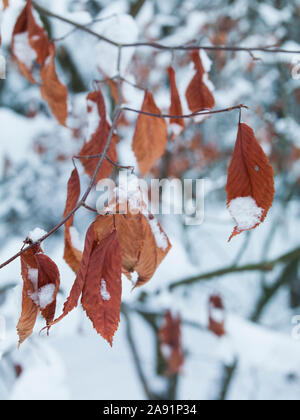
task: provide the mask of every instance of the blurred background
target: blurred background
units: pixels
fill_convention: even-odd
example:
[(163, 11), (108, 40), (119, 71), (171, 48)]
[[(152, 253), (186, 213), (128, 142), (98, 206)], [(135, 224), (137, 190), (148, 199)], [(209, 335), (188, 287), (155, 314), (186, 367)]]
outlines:
[[(149, 284), (137, 290), (124, 278), (121, 323), (112, 348), (95, 332), (79, 307), (51, 330), (49, 337), (39, 331), (44, 325), (40, 322), (31, 338), (18, 351), (15, 327), (20, 313), (22, 283), (19, 260), (4, 268), (0, 274), (0, 317), (6, 321), (5, 336), (0, 332), (0, 399), (179, 399), (298, 400), (300, 396), (300, 335), (296, 328), (300, 318), (300, 242), (299, 237), (300, 195), (300, 83), (299, 79), (300, 55), (220, 52), (200, 53), (209, 75), (218, 110), (243, 103), (250, 108), (243, 113), (243, 120), (252, 126), (275, 171), (276, 195), (274, 204), (265, 222), (255, 230), (244, 234), (227, 243), (234, 224), (226, 208), (226, 176), (237, 133), (238, 111), (213, 116), (202, 121), (187, 121), (185, 131), (168, 145), (167, 153), (154, 169), (152, 175), (159, 178), (205, 178), (205, 220), (201, 226), (186, 226), (184, 216), (163, 216), (159, 218), (174, 247)], [(86, 109), (86, 94), (95, 88), (95, 80), (115, 76), (117, 67), (115, 49), (57, 19), (40, 16), (50, 38), (56, 42), (59, 78), (68, 86), (70, 115), (67, 129), (58, 125), (40, 96), (39, 87), (28, 83), (11, 59), (10, 46), (14, 24), (26, 2), (14, 0), (2, 15), (2, 52), (7, 60), (7, 79), (0, 81), (0, 264), (18, 251), (29, 231), (37, 227), (48, 231), (61, 220), (66, 197), (66, 184), (72, 168), (71, 157), (79, 151), (90, 130)], [(168, 45), (196, 42), (206, 45), (228, 45), (254, 47), (279, 45), (287, 49), (300, 50), (300, 1), (254, 0), (64, 0), (37, 0), (38, 4), (57, 14), (90, 27), (95, 31), (117, 41), (127, 42), (160, 40)], [(160, 51), (149, 48), (131, 48), (122, 55), (123, 96), (129, 106), (140, 109), (146, 87), (151, 90), (160, 109), (167, 112), (170, 105), (169, 85), (166, 68), (173, 64), (185, 112), (189, 112), (184, 93), (194, 73), (189, 53)], [(63, 259), (63, 229), (43, 244), (46, 253), (59, 265), (62, 283), (58, 299), (58, 314), (74, 280), (74, 275)], [(127, 114), (118, 129), (121, 140), (118, 145), (119, 161), (125, 165), (136, 165), (131, 146), (137, 115)], [(111, 82), (100, 83), (111, 116), (116, 105)], [(92, 215), (81, 210), (74, 221), (82, 239)], [(173, 344), (185, 358), (180, 370), (170, 368), (170, 350)], [(174, 334), (176, 344), (169, 343), (164, 332), (168, 326)], [(90, 205), (95, 206), (96, 194), (90, 197)], [(83, 184), (89, 181), (82, 175)]]

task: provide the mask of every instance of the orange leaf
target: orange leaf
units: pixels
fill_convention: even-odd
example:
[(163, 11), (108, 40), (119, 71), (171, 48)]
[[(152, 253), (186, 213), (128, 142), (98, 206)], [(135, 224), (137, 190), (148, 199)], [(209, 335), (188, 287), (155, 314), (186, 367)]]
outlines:
[[(132, 147), (138, 162), (139, 168), (142, 176), (145, 176), (156, 162), (164, 153), (166, 148), (168, 136), (167, 133), (167, 125), (165, 120), (161, 118), (148, 116), (146, 115), (140, 114), (137, 121)], [(142, 109), (142, 111), (158, 114), (161, 114), (160, 109), (155, 104), (153, 96), (150, 92), (146, 91)]]
[(3, 0), (3, 10), (5, 10), (9, 5), (9, 0)]
[(133, 215), (129, 213), (125, 215), (115, 214), (117, 215), (98, 216), (95, 221), (95, 233), (98, 241), (102, 241), (115, 226), (122, 250), (122, 271), (130, 280), (132, 272), (137, 272), (139, 277), (135, 287), (141, 286), (148, 282), (153, 276), (156, 270), (171, 249), (171, 245), (166, 235), (159, 224), (151, 214), (147, 216), (141, 214)]
[(273, 202), (274, 196), (274, 177), (273, 170), (266, 155), (256, 139), (253, 130), (246, 124), (240, 123), (234, 152), (228, 173), (228, 177), (226, 189), (228, 198), (227, 204), (230, 212), (235, 220), (237, 224), (232, 235), (229, 240), (244, 231), (253, 229), (263, 222)]
[[(55, 263), (47, 256), (38, 252), (35, 257), (37, 263), (38, 271), (38, 286), (40, 297), (40, 306), (41, 312), (46, 321), (48, 327), (53, 320), (55, 314), (56, 306), (56, 297), (59, 289), (60, 283), (60, 276), (59, 271)], [(44, 291), (44, 295), (47, 295), (43, 297), (44, 302), (41, 301), (41, 291)]]
[[(170, 82), (171, 94), (171, 101), (170, 114), (178, 116), (178, 115), (182, 115), (182, 107), (180, 98), (176, 83), (175, 71), (171, 65), (168, 69), (168, 74)], [(178, 133), (177, 130), (173, 133), (172, 140), (182, 132), (185, 126), (184, 119), (180, 118), (174, 118), (169, 121), (173, 125), (178, 126)]]
[(180, 315), (175, 316), (168, 310), (165, 316), (165, 320), (164, 324), (159, 332), (159, 337), (161, 348), (162, 353), (164, 357), (167, 362), (167, 369), (166, 374), (169, 375), (180, 374), (184, 361), (184, 356), (182, 348), (181, 339), (181, 319)]
[[(107, 140), (109, 134), (110, 126), (106, 118), (106, 109), (103, 96), (100, 90), (99, 91), (90, 93), (86, 99), (89, 100), (97, 104), (98, 113), (101, 119), (98, 127), (96, 131), (93, 135), (90, 141), (85, 144), (79, 154), (81, 156), (91, 156), (103, 153)], [(98, 181), (108, 177), (111, 173), (114, 166), (105, 159), (104, 160), (101, 167), (98, 172), (96, 180)], [(98, 163), (98, 159), (90, 159), (82, 158), (81, 162), (84, 167), (86, 173), (92, 178)], [(107, 156), (113, 161), (117, 161), (117, 153), (116, 148), (117, 136), (114, 134)]]
[(213, 96), (209, 89), (204, 82), (203, 78), (205, 74), (206, 74), (198, 51), (194, 51), (191, 53), (191, 57), (194, 63), (196, 72), (186, 91), (186, 96), (189, 108), (193, 112), (197, 112), (201, 110), (208, 109), (212, 109), (215, 105), (215, 101)]
[[(36, 83), (32, 75), (34, 60), (35, 58), (42, 67), (49, 54), (50, 44), (48, 37), (44, 29), (37, 24), (34, 17), (31, 0), (28, 0), (17, 21), (13, 31), (12, 48), (12, 52), (14, 57), (17, 62), (21, 72), (31, 83)], [(28, 52), (24, 47), (27, 42), (32, 50), (32, 61), (28, 56)], [(26, 51), (27, 56), (24, 55), (24, 51)]]
[(116, 330), (117, 330), (120, 319), (122, 285), (121, 280), (121, 247), (117, 236), (117, 232), (113, 231), (112, 233), (95, 247), (91, 255), (87, 272), (85, 285), (83, 289), (81, 303), (97, 332), (112, 345), (113, 337)]
[(66, 125), (66, 121), (68, 112), (67, 107), (67, 88), (59, 81), (56, 73), (55, 64), (55, 48), (54, 44), (51, 44), (49, 50), (49, 56), (42, 67), (40, 72), (42, 81), (41, 90), (41, 94), (43, 98), (48, 104), (52, 112), (60, 124)]
[(171, 249), (171, 245), (167, 236), (152, 214), (147, 216), (143, 215), (141, 221), (142, 221), (143, 237), (143, 245), (139, 255), (139, 259), (135, 267), (135, 271), (139, 274), (138, 282), (136, 283), (136, 287), (139, 287), (150, 281), (158, 267)]
[(87, 273), (91, 254), (94, 246), (95, 236), (93, 223), (89, 228), (87, 232), (85, 241), (85, 245), (79, 270), (69, 296), (66, 301), (64, 305), (63, 312), (61, 316), (51, 323), (52, 326), (57, 323), (61, 320), (71, 311), (78, 305), (78, 301), (82, 292), (86, 278)]
[[(82, 252), (73, 246), (71, 236), (70, 229), (73, 225), (74, 217), (73, 215), (65, 224), (65, 243), (64, 258), (67, 263), (73, 271), (77, 274), (79, 270), (82, 257)], [(65, 210), (64, 213), (64, 218), (74, 209), (77, 204), (80, 197), (80, 181), (77, 169), (75, 168), (72, 173), (70, 178), (68, 182), (68, 190)]]
[(39, 312), (39, 308), (34, 302), (30, 295), (34, 294), (36, 290), (38, 278), (38, 269), (36, 261), (34, 257), (35, 253), (41, 251), (39, 247), (35, 247), (25, 252), (21, 255), (21, 271), (23, 280), (22, 303), (22, 310), (20, 318), (18, 322), (17, 329), (18, 334), (19, 338), (19, 346), (31, 335), (36, 321), (37, 316)]
[[(226, 334), (225, 329), (225, 320), (224, 307), (223, 302), (221, 297), (217, 295), (214, 295), (210, 297), (209, 302), (209, 330), (213, 333), (219, 337), (221, 337), (225, 335)], [(216, 320), (216, 317), (216, 311), (218, 311), (218, 316)]]

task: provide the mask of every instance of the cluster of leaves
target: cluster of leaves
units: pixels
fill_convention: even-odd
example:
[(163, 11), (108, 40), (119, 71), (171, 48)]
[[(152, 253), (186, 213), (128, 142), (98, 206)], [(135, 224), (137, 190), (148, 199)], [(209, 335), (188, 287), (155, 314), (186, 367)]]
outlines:
[[(72, 243), (71, 230), (73, 226), (74, 210), (80, 201), (80, 179), (76, 167), (72, 172), (68, 185), (68, 192), (64, 216), (65, 221), (65, 259), (76, 275), (73, 287), (63, 309), (62, 315), (54, 321), (57, 291), (59, 286), (59, 273), (54, 263), (43, 254), (39, 245), (35, 245), (21, 255), (22, 273), (24, 283), (22, 313), (18, 328), (21, 344), (31, 333), (39, 310), (46, 320), (47, 328), (64, 318), (78, 303), (80, 296), (82, 305), (96, 330), (111, 344), (120, 319), (122, 284), (122, 272), (130, 279), (134, 272), (138, 273), (137, 288), (149, 281), (171, 248), (170, 242), (161, 227), (150, 213), (145, 212), (98, 216), (87, 230), (84, 251), (79, 251)], [(67, 89), (58, 79), (55, 67), (55, 44), (50, 42), (44, 28), (37, 23), (31, 0), (28, 0), (24, 9), (18, 19), (13, 33), (12, 52), (23, 75), (32, 83), (36, 83), (35, 66), (39, 65), (41, 95), (47, 102), (52, 112), (60, 124), (66, 125), (68, 113), (67, 106)], [(272, 204), (274, 195), (273, 171), (263, 150), (257, 141), (251, 127), (239, 122), (236, 144), (229, 170), (227, 186), (228, 205), (237, 198), (251, 197), (262, 212), (258, 222), (249, 229), (254, 228), (264, 220)], [(171, 141), (181, 134), (185, 128), (181, 101), (176, 82), (176, 75), (173, 66), (166, 69), (169, 77), (171, 102), (169, 120), (169, 127), (155, 101), (152, 93), (147, 90), (137, 121), (132, 146), (142, 176), (146, 176), (165, 153), (168, 141), (168, 127), (172, 132)], [(88, 94), (88, 112), (92, 112), (95, 106), (99, 116), (99, 124), (92, 136), (84, 145), (79, 153), (79, 158), (87, 175), (94, 181), (98, 181), (111, 175), (117, 156), (116, 144), (119, 140), (107, 118), (105, 103), (101, 90)], [(192, 52), (191, 56), (195, 69), (195, 73), (186, 91), (187, 103), (192, 113), (214, 109), (215, 100), (205, 81), (207, 76), (198, 50)], [(169, 314), (166, 328), (161, 331), (162, 341), (173, 348), (169, 369), (173, 372), (180, 369), (183, 357), (178, 340), (168, 336), (168, 331), (173, 328), (180, 328), (180, 319), (173, 319)], [(16, 44), (20, 35), (34, 52), (36, 59), (29, 63), (21, 60)], [(42, 289), (55, 284), (55, 290), (44, 308), (38, 300)], [(163, 247), (157, 241), (150, 223), (157, 223), (158, 232), (165, 237), (167, 245)], [(111, 81), (110, 86), (117, 103), (119, 99), (116, 85)], [(32, 270), (37, 270), (38, 281), (36, 287), (32, 279)], [(240, 229), (238, 222), (232, 237), (247, 229)], [(92, 156), (102, 156), (101, 166)]]

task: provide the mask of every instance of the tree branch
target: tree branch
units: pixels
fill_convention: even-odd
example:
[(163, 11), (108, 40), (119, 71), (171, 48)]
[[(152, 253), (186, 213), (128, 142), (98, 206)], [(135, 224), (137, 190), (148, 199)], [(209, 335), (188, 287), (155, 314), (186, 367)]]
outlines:
[(240, 110), (243, 108), (248, 109), (248, 107), (244, 105), (241, 104), (236, 106), (218, 110), (213, 111), (205, 110), (199, 110), (198, 112), (190, 113), (192, 114), (180, 115), (160, 114), (147, 112), (142, 110), (139, 110), (128, 107), (122, 107), (122, 110), (127, 111), (133, 112), (139, 114), (145, 115), (151, 117), (161, 118), (168, 119), (187, 119), (199, 116), (206, 115), (212, 115), (221, 113), (230, 112), (234, 110)]
[(278, 265), (282, 263), (287, 263), (293, 260), (300, 258), (300, 247), (292, 251), (277, 258), (273, 260), (258, 263), (254, 264), (250, 264), (238, 267), (233, 265), (225, 268), (195, 276), (171, 283), (168, 287), (171, 291), (172, 290), (178, 287), (184, 286), (202, 281), (209, 280), (216, 277), (226, 276), (224, 275), (252, 271), (271, 271)]
[(33, 0), (32, 3), (35, 8), (40, 14), (45, 15), (64, 22), (73, 26), (115, 47), (120, 48), (129, 48), (148, 47), (160, 50), (166, 50), (170, 51), (179, 50), (184, 50), (188, 51), (195, 50), (218, 51), (243, 52), (252, 53), (256, 52), (275, 53), (300, 54), (300, 50), (286, 50), (282, 48), (277, 48), (265, 46), (266, 47), (249, 47), (251, 48), (235, 46), (206, 46), (197, 44), (189, 45), (176, 45), (170, 46), (164, 45), (159, 42), (148, 42), (126, 43), (119, 43), (107, 38), (92, 30), (88, 26), (80, 24), (62, 16), (58, 15), (43, 7)]
[(64, 219), (46, 234), (37, 241), (23, 248), (17, 253), (9, 259), (0, 265), (0, 270), (12, 262), (23, 254), (23, 253), (32, 248), (37, 244), (39, 244), (55, 233), (83, 206), (85, 206), (86, 199), (87, 199), (94, 185), (99, 171), (105, 158), (110, 146), (116, 126), (122, 112), (122, 108), (117, 107), (107, 140), (103, 153), (101, 154), (93, 175), (90, 182), (88, 187), (80, 200), (75, 207)]

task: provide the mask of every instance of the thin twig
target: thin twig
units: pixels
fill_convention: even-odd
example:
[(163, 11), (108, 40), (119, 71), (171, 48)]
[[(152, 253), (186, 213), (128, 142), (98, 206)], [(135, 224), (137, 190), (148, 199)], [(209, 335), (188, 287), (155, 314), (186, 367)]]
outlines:
[(117, 107), (107, 140), (104, 150), (100, 157), (91, 180), (88, 187), (80, 200), (75, 207), (63, 220), (46, 234), (37, 241), (31, 244), (24, 248), (6, 261), (0, 265), (0, 270), (12, 262), (19, 257), (25, 252), (44, 241), (49, 237), (58, 231), (81, 207), (85, 205), (85, 202), (89, 195), (96, 181), (98, 173), (108, 151), (113, 137), (113, 134), (122, 111), (120, 107)]
[(132, 327), (130, 317), (126, 309), (125, 305), (122, 305), (121, 311), (126, 321), (126, 332), (127, 338), (131, 351), (136, 370), (146, 395), (149, 400), (157, 400), (158, 396), (151, 390), (148, 384), (142, 365), (136, 346), (135, 341), (132, 334)]
[(139, 114), (145, 115), (151, 117), (170, 119), (187, 119), (199, 116), (206, 115), (212, 115), (221, 113), (230, 112), (234, 110), (240, 110), (243, 108), (248, 109), (248, 107), (244, 105), (241, 104), (236, 106), (227, 108), (213, 111), (205, 110), (200, 110), (191, 114), (181, 115), (160, 114), (147, 112), (142, 110), (139, 110), (124, 106), (123, 105), (122, 110), (127, 111), (133, 112)]
[(118, 48), (129, 48), (148, 47), (160, 50), (166, 50), (170, 51), (179, 50), (184, 50), (188, 51), (195, 50), (218, 51), (243, 52), (252, 53), (256, 52), (275, 53), (300, 54), (300, 50), (287, 50), (282, 48), (258, 47), (223, 46), (208, 46), (195, 44), (191, 45), (174, 45), (172, 46), (164, 45), (159, 42), (148, 42), (126, 43), (118, 43), (92, 30), (86, 26), (73, 21), (60, 15), (58, 15), (39, 5), (36, 1), (31, 1), (36, 10), (40, 13), (64, 22), (90, 34), (91, 35), (109, 44)]
[(282, 263), (286, 263), (290, 261), (295, 259), (300, 258), (300, 246), (292, 251), (281, 256), (273, 260), (261, 262), (260, 263), (250, 264), (238, 267), (234, 265), (227, 267), (214, 271), (209, 272), (177, 281), (172, 283), (168, 286), (170, 290), (172, 290), (178, 287), (185, 286), (189, 284), (193, 284), (202, 281), (210, 280), (210, 279), (236, 273), (255, 271), (262, 271), (269, 272), (273, 270), (276, 266)]

